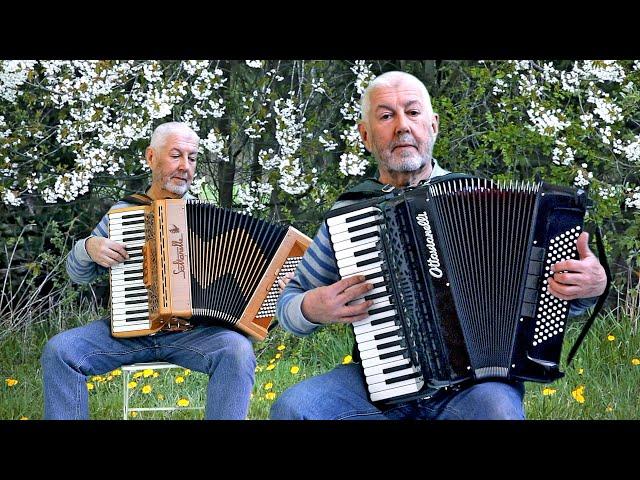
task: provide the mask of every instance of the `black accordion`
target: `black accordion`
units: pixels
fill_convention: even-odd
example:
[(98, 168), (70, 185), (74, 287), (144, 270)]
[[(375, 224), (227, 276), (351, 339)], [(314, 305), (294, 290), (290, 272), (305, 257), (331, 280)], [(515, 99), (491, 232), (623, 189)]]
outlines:
[(368, 317), (352, 324), (370, 397), (373, 402), (393, 403), (427, 396), (438, 389), (486, 379), (522, 380), (547, 383), (561, 377), (559, 363), (569, 310), (568, 302), (552, 296), (546, 289), (551, 266), (559, 261), (577, 257), (576, 240), (582, 229), (587, 200), (584, 190), (554, 186), (546, 183), (497, 183), (490, 180), (459, 175), (449, 175), (412, 189), (395, 190), (385, 196), (359, 202), (330, 212), (326, 220), (340, 276), (364, 275), (375, 288), (353, 303), (374, 300)]
[(110, 268), (110, 284), (112, 296), (111, 323), (113, 336), (124, 337), (150, 335), (162, 330), (180, 330), (196, 324), (217, 324), (238, 330), (257, 340), (265, 339), (274, 314), (279, 291), (278, 279), (296, 268), (310, 242), (309, 238), (294, 228), (276, 224), (196, 200), (167, 199), (153, 201), (151, 205), (120, 208), (109, 212), (109, 238), (124, 244), (129, 254), (129, 260)]

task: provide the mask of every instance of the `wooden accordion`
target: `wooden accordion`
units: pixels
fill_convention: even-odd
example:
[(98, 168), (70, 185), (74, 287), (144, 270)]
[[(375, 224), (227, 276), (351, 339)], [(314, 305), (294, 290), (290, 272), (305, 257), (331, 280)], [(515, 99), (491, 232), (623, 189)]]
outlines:
[(309, 238), (292, 227), (285, 227), (197, 200), (166, 199), (154, 201), (151, 205), (116, 209), (109, 211), (109, 238), (125, 244), (130, 259), (109, 269), (112, 300), (111, 319), (112, 334), (116, 337), (128, 337), (150, 335), (162, 330), (180, 329), (196, 324), (217, 324), (236, 329), (257, 340), (264, 339), (274, 315), (279, 292), (278, 279), (295, 269), (310, 242)]
[(445, 177), (412, 189), (393, 191), (385, 196), (356, 203), (330, 212), (326, 220), (340, 275), (344, 278), (358, 274), (364, 275), (375, 288), (353, 303), (374, 300), (368, 317), (352, 324), (371, 400), (392, 403), (427, 396), (440, 388), (492, 378), (541, 382), (550, 382), (562, 376), (559, 364), (569, 307), (568, 302), (554, 297), (546, 291), (551, 265), (564, 259), (577, 258), (576, 240), (582, 228), (587, 199), (584, 191), (545, 184), (499, 184), (489, 180), (458, 175), (456, 179)]

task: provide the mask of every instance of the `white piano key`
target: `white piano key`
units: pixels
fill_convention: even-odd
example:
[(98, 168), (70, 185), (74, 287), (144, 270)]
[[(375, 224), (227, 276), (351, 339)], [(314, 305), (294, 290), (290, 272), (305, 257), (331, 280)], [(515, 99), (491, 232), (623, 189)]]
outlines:
[(342, 278), (346, 278), (353, 275), (358, 274), (363, 274), (368, 270), (373, 268), (382, 266), (382, 260), (377, 262), (362, 266), (350, 265), (352, 266), (347, 266), (343, 268), (339, 268), (339, 272)]
[(327, 219), (327, 224), (329, 227), (347, 223), (345, 219), (354, 217), (363, 214), (369, 213), (372, 217), (380, 214), (380, 209), (374, 206), (370, 206), (362, 209), (356, 210), (336, 216)]
[(411, 360), (408, 358), (401, 358), (393, 361), (370, 366), (364, 369), (365, 377), (370, 377), (383, 374), (383, 370), (400, 366), (404, 366), (413, 368)]
[(394, 346), (382, 349), (373, 348), (368, 350), (360, 351), (360, 356), (363, 361), (373, 358), (378, 358), (382, 355), (389, 353), (398, 352), (403, 352), (407, 350), (406, 346), (398, 345), (394, 345)]
[(392, 326), (388, 326), (378, 330), (379, 331), (363, 333), (359, 335), (356, 335), (356, 339), (359, 344), (362, 343), (374, 340), (374, 336), (378, 335), (397, 331), (402, 333), (401, 327), (397, 325), (393, 324)]
[(357, 335), (364, 333), (372, 332), (377, 331), (383, 328), (389, 327), (395, 325), (396, 316), (394, 311), (393, 314), (383, 318), (383, 322), (372, 325), (371, 322), (366, 322), (359, 324), (361, 325), (354, 326), (354, 333)]
[(354, 300), (348, 303), (348, 305), (355, 305), (363, 303), (365, 301), (365, 297), (373, 295), (376, 295), (380, 293), (385, 293), (388, 295), (372, 299), (375, 305), (370, 308), (376, 308), (377, 304), (387, 300), (388, 303), (391, 294), (385, 286), (381, 287), (375, 288), (358, 297)]
[(380, 241), (379, 235), (377, 235), (355, 241), (356, 242), (352, 241), (351, 238), (337, 242), (333, 242), (333, 248), (336, 255), (340, 252), (347, 250), (352, 250), (362, 248), (363, 245), (372, 243), (375, 244)]
[(380, 257), (380, 252), (376, 251), (377, 252), (372, 252), (362, 255), (355, 257), (354, 256), (345, 258), (337, 261), (337, 267), (340, 269), (354, 265), (362, 262), (367, 260), (376, 259)]
[(370, 397), (373, 402), (383, 400), (389, 398), (393, 398), (409, 394), (418, 392), (424, 385), (424, 381), (419, 381), (414, 384), (412, 384), (400, 387), (394, 388), (380, 392), (371, 393)]
[[(420, 383), (423, 383), (423, 381), (420, 377), (416, 377), (389, 384), (385, 382), (381, 382), (368, 385), (368, 389), (371, 394), (401, 387), (410, 386), (415, 386)], [(420, 389), (418, 388), (416, 391)]]
[(112, 324), (112, 331), (115, 333), (130, 331), (147, 329), (151, 327), (150, 322), (133, 322), (116, 324)]
[(132, 215), (137, 217), (138, 216), (144, 216), (144, 211), (145, 207), (142, 206), (141, 208), (136, 210), (136, 209), (128, 211), (108, 213), (110, 221), (112, 219), (123, 219), (123, 217), (128, 217)]
[(378, 224), (373, 226), (369, 227), (353, 232), (343, 232), (335, 234), (330, 235), (332, 242), (336, 243), (351, 239), (355, 237), (373, 232), (379, 232), (380, 230)]
[[(406, 369), (399, 370), (385, 374), (381, 373), (376, 375), (372, 375), (365, 378), (368, 385), (372, 385), (378, 383), (385, 382), (391, 379), (411, 374), (416, 373), (418, 370), (412, 366), (408, 366)], [(414, 377), (417, 379), (422, 377)]]
[(372, 240), (368, 239), (369, 241), (363, 244), (357, 246), (353, 248), (345, 249), (335, 252), (335, 256), (336, 260), (340, 260), (346, 258), (352, 257), (356, 257), (356, 253), (370, 248), (375, 248), (377, 244), (377, 240)]
[(368, 350), (377, 349), (381, 345), (392, 342), (401, 341), (404, 337), (397, 335), (387, 337), (377, 340), (372, 340), (363, 342), (358, 339), (357, 345), (360, 352)]
[(362, 359), (361, 364), (364, 368), (387, 363), (404, 358), (402, 354), (406, 352), (406, 348), (401, 350), (397, 350), (389, 353), (394, 354), (387, 358), (381, 358), (378, 356), (366, 359)]

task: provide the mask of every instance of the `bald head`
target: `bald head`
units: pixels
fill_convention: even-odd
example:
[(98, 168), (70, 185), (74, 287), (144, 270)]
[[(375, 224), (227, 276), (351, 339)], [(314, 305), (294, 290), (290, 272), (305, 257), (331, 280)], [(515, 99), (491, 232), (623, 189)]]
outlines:
[(428, 116), (434, 115), (429, 94), (424, 84), (419, 79), (412, 75), (401, 71), (391, 71), (380, 75), (370, 82), (365, 90), (361, 99), (361, 108), (360, 117), (362, 122), (368, 122), (371, 104), (371, 96), (374, 91), (381, 87), (391, 88), (398, 87), (403, 84), (415, 86), (423, 96), (425, 108), (426, 106)]
[(167, 122), (157, 126), (151, 137), (150, 146), (155, 149), (159, 149), (165, 145), (167, 138), (171, 135), (175, 134), (188, 137), (192, 137), (197, 142), (199, 138), (195, 131), (186, 123), (180, 122)]

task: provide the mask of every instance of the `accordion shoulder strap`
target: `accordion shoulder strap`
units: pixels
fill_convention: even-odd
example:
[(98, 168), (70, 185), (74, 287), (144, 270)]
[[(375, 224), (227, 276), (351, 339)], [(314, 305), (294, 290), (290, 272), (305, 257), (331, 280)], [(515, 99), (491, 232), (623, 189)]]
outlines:
[(153, 199), (147, 195), (142, 193), (134, 193), (123, 198), (122, 200), (128, 203), (135, 205), (149, 205), (153, 203)]
[(611, 283), (611, 272), (607, 261), (606, 254), (602, 240), (600, 228), (596, 226), (595, 235), (599, 259), (605, 271), (607, 279), (605, 290), (599, 298), (593, 310), (591, 315), (583, 327), (576, 341), (569, 352), (567, 359), (567, 366), (570, 365), (578, 349), (592, 325), (595, 319), (601, 311), (609, 291)]

